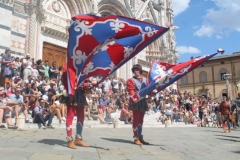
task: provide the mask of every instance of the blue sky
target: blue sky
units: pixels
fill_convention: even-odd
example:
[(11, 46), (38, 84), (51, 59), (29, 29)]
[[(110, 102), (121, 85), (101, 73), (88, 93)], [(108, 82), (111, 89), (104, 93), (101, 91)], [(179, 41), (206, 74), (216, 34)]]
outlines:
[(240, 52), (240, 0), (173, 0), (174, 20), (174, 25), (179, 27), (175, 32), (177, 46), (176, 50), (180, 56), (178, 62), (182, 62), (188, 60), (193, 56), (193, 57), (215, 53), (218, 48), (221, 48), (225, 50), (225, 54), (231, 54), (234, 52)]

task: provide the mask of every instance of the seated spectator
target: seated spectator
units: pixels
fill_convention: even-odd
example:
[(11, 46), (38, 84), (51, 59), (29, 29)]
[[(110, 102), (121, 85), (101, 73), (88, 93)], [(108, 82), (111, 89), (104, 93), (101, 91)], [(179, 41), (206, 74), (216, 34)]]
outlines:
[(24, 84), (25, 88), (28, 83), (33, 83), (34, 81), (32, 75), (28, 75), (28, 77), (24, 82)]
[(165, 124), (166, 119), (167, 121), (167, 117), (164, 112), (165, 111), (161, 111), (161, 114), (157, 121), (163, 123), (161, 124)]
[(45, 95), (47, 98), (46, 104), (47, 102), (50, 106), (51, 105), (55, 102), (57, 97), (56, 96), (56, 92), (52, 89), (48, 89), (47, 93)]
[(110, 123), (110, 124), (115, 122), (116, 116), (116, 107), (115, 107), (111, 104), (109, 103), (106, 109), (106, 114), (105, 119), (104, 117), (105, 122)]
[(174, 122), (179, 122), (179, 113), (177, 109), (175, 107), (173, 110), (173, 117), (172, 115), (173, 122), (176, 121)]
[(19, 72), (15, 73), (14, 77), (12, 77), (11, 88), (14, 89), (18, 86), (23, 86), (23, 81), (19, 75), (18, 73)]
[(59, 101), (55, 101), (53, 104), (53, 105), (50, 106), (50, 109), (51, 113), (52, 113), (57, 116), (57, 117), (59, 120), (59, 122), (60, 124), (66, 121), (66, 117), (65, 119), (66, 113), (66, 109), (62, 103), (61, 105)]
[(128, 108), (128, 104), (125, 104), (121, 111), (120, 116), (120, 121), (124, 121), (126, 125), (127, 124), (130, 124), (132, 120), (132, 115), (133, 117), (132, 111), (129, 111)]
[[(50, 124), (52, 124), (52, 120), (54, 116), (54, 114), (50, 112), (50, 110), (46, 105), (43, 99), (39, 99), (39, 104), (38, 106), (34, 108), (34, 118), (33, 123), (38, 123), (39, 125), (40, 123), (39, 128), (41, 128), (41, 124), (43, 125), (43, 129), (50, 128), (54, 129), (54, 127)], [(47, 126), (46, 124), (47, 121)]]
[(92, 120), (90, 112), (90, 107), (89, 106), (91, 106), (93, 101), (92, 102), (91, 94), (87, 94), (86, 97), (86, 101), (87, 99), (88, 106), (86, 106), (85, 109), (85, 116), (89, 119), (87, 120)]
[(32, 86), (32, 84), (31, 83), (27, 83), (26, 87), (22, 89), (22, 92), (21, 90), (23, 97), (25, 103), (26, 101), (26, 106), (28, 110), (29, 108), (28, 109), (29, 105), (32, 110), (36, 105), (37, 101), (39, 97), (39, 95), (35, 95), (31, 88)]
[(6, 105), (7, 102), (5, 102), (3, 101), (3, 97), (2, 97), (4, 93), (3, 91), (0, 91), (0, 129), (2, 129), (6, 128), (2, 123), (3, 118), (6, 122), (9, 130), (10, 129), (17, 129), (18, 127), (12, 124), (12, 120), (11, 118), (10, 111), (12, 111), (12, 107)]
[(14, 110), (13, 111), (15, 116), (18, 117), (19, 113), (23, 113), (25, 117), (25, 122), (27, 123), (29, 122), (28, 115), (28, 111), (26, 106), (23, 102), (23, 96), (21, 94), (21, 89), (20, 87), (16, 87), (15, 90), (15, 94), (11, 94), (10, 99), (12, 101), (7, 103), (12, 106), (13, 106)]
[(34, 95), (37, 95), (35, 96), (39, 97), (43, 94), (40, 92), (39, 91), (37, 85), (37, 83), (35, 82), (31, 84), (31, 90), (33, 91)]
[(97, 107), (96, 98), (93, 98), (92, 101), (92, 103), (88, 103), (90, 112), (90, 117), (95, 120), (99, 117), (95, 117), (98, 115)]
[(99, 101), (103, 111), (104, 112), (106, 107), (109, 102), (108, 98), (107, 97), (105, 93), (100, 99)]
[(156, 103), (154, 99), (151, 100), (152, 109), (154, 113), (157, 113), (157, 108)]
[(5, 90), (9, 89), (11, 85), (11, 79), (13, 75), (12, 67), (12, 63), (7, 63), (7, 65), (5, 69), (3, 74), (4, 76), (4, 86)]

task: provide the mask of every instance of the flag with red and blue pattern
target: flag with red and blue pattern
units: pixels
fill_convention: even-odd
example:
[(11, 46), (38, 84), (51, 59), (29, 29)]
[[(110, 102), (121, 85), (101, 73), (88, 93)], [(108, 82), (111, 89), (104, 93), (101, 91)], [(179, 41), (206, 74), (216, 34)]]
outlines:
[(162, 27), (156, 25), (124, 17), (118, 16), (113, 16), (101, 17), (90, 15), (78, 15), (72, 18), (73, 22), (71, 24), (69, 28), (69, 40), (68, 45), (67, 68), (66, 66), (67, 74), (67, 83), (68, 93), (74, 95), (74, 88), (83, 85), (84, 80), (92, 76), (98, 75), (102, 77), (102, 80), (111, 74), (128, 61), (132, 58), (142, 50), (151, 43), (157, 39), (169, 29)]
[(195, 58), (183, 63), (174, 65), (163, 62), (161, 62), (153, 61), (151, 65), (149, 73), (147, 79), (147, 87), (139, 91), (138, 96), (141, 98), (145, 97), (148, 94), (155, 89), (159, 92), (167, 87), (182, 77), (190, 72), (194, 69), (207, 61), (219, 53), (223, 53), (225, 51), (220, 51), (222, 52), (215, 53), (211, 55), (203, 56)]

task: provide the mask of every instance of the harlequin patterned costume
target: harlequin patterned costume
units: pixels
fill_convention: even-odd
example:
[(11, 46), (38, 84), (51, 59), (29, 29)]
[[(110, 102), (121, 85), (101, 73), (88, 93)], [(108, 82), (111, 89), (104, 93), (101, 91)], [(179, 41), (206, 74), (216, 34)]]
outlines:
[[(145, 111), (149, 110), (148, 109), (148, 105), (146, 99), (142, 99), (137, 102), (134, 103), (134, 102), (130, 100), (129, 105), (129, 110), (132, 110), (133, 114), (133, 125), (132, 123), (133, 131), (134, 143), (138, 145), (146, 144), (150, 144), (149, 143), (144, 141), (143, 138), (142, 133), (142, 129)], [(130, 96), (131, 96), (135, 95), (138, 91), (146, 87), (146, 78), (138, 78), (134, 77), (127, 80), (127, 91), (128, 91)], [(141, 73), (142, 71), (142, 67), (139, 65), (134, 65), (132, 69), (132, 72), (135, 68), (140, 69)]]
[[(87, 104), (88, 106), (85, 95), (89, 90), (89, 85), (88, 80), (86, 80), (83, 86), (79, 88), (75, 89), (75, 94), (73, 95), (62, 96), (61, 101), (66, 104), (67, 108), (66, 127), (67, 135), (68, 147), (71, 148), (75, 149), (76, 147), (76, 145), (86, 147), (90, 146), (86, 144), (82, 141), (82, 133), (85, 115), (84, 117), (84, 108)], [(72, 124), (73, 120), (75, 113), (77, 117), (76, 133), (76, 137), (75, 140), (73, 139), (72, 134)], [(67, 85), (64, 79), (65, 75), (66, 77), (66, 72), (63, 72), (63, 77), (62, 75), (63, 80), (63, 84), (67, 89)]]

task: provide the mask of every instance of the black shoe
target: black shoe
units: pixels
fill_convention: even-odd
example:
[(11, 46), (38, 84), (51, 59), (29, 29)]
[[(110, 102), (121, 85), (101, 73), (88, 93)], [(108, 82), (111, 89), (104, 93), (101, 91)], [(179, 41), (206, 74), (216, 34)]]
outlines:
[(3, 125), (0, 125), (1, 130), (2, 129), (3, 129), (7, 128)]
[(29, 120), (25, 120), (25, 123), (29, 123)]

